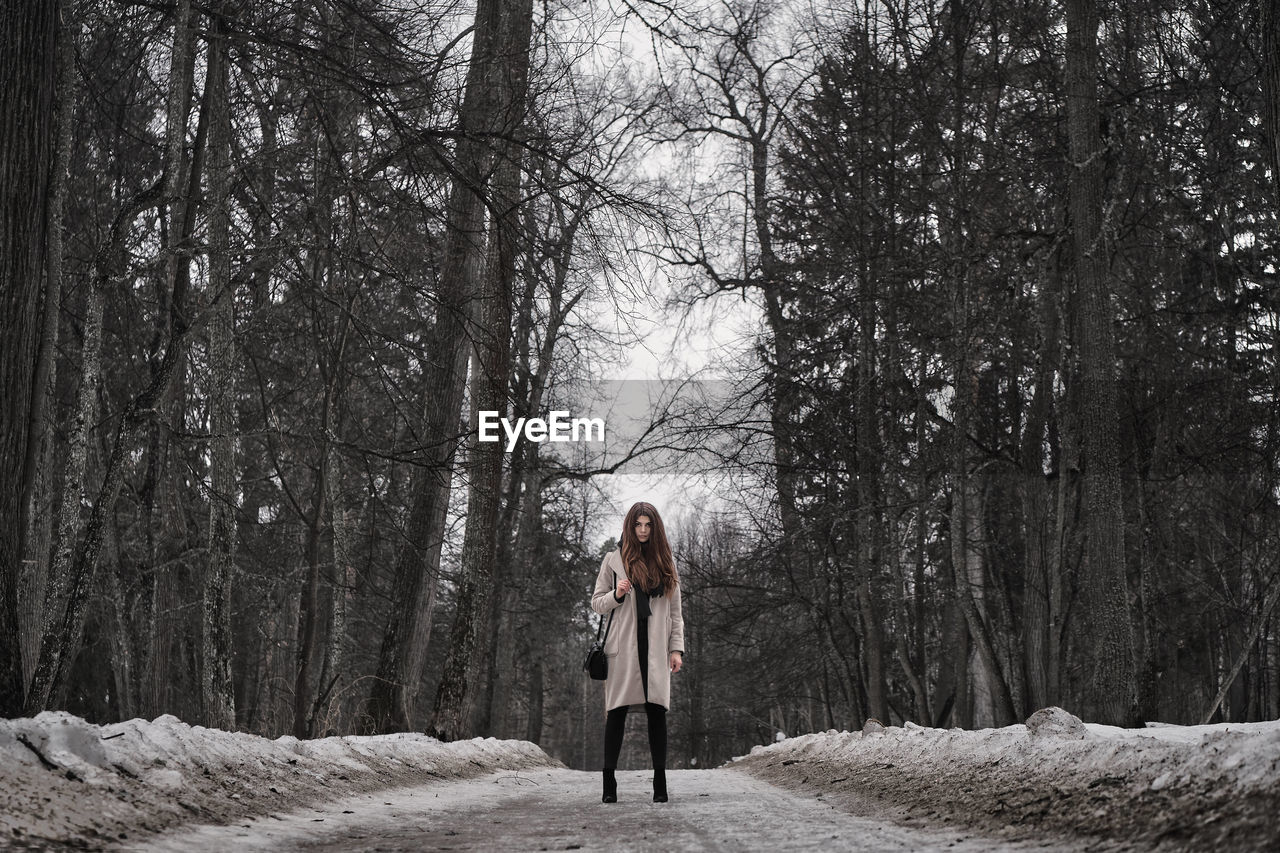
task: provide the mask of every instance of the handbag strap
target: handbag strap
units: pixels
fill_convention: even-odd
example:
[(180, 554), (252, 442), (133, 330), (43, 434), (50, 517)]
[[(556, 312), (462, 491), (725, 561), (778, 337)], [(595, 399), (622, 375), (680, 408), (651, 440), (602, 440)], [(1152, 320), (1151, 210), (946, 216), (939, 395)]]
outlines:
[[(604, 641), (607, 641), (608, 634), (614, 612), (617, 608), (616, 607), (609, 611), (609, 615), (606, 626), (606, 621), (603, 616), (598, 624), (596, 641), (601, 643), (601, 629), (604, 628)], [(616, 572), (613, 573), (614, 585), (614, 590), (616, 590)]]

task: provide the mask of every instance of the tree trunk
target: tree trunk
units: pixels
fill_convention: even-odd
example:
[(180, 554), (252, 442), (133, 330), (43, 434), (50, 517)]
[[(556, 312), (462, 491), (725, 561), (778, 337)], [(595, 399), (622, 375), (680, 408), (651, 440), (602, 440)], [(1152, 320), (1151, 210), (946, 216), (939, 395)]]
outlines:
[(1277, 211), (1280, 211), (1280, 0), (1259, 0), (1259, 18), (1261, 34), (1261, 78), (1264, 140), (1271, 173), (1271, 184)]
[(305, 658), (308, 674), (317, 652), (320, 617), (321, 537), (327, 519), (331, 538), (329, 587), (328, 640), (324, 645), (315, 691), (306, 686), (305, 695), (315, 695), (303, 726), (308, 736), (315, 736), (319, 718), (332, 719), (330, 708), (339, 679), (345, 646), (347, 591), (350, 585), (350, 565), (340, 467), (336, 447), (341, 396), (344, 392), (343, 365), (358, 288), (349, 293), (339, 324), (338, 338), (321, 363), (326, 382), (321, 425), (323, 440), (319, 465), (320, 481), (317, 490), (317, 502), (310, 527), (308, 557), (310, 569), (306, 592), (309, 602), (302, 615), (308, 627), (305, 633), (310, 647)]
[(54, 685), (52, 679), (60, 675), (68, 655), (74, 655), (76, 650), (61, 648), (68, 638), (60, 635), (59, 630), (69, 608), (77, 606), (72, 598), (75, 585), (71, 570), (80, 528), (82, 508), (87, 497), (85, 477), (88, 451), (88, 429), (98, 418), (98, 385), (101, 375), (102, 332), (106, 276), (95, 275), (87, 296), (83, 332), (80, 379), (75, 413), (67, 441), (57, 544), (51, 568), (50, 585), (45, 606), (39, 662), (48, 660), (43, 678), (33, 673), (33, 692), (45, 693), (38, 704), (43, 708)]
[[(854, 460), (851, 469), (856, 472), (856, 511), (857, 515), (856, 558), (857, 597), (861, 624), (865, 641), (864, 656), (866, 664), (869, 713), (886, 725), (890, 724), (885, 667), (885, 646), (881, 621), (882, 601), (877, 589), (876, 576), (882, 556), (881, 539), (884, 521), (880, 516), (882, 470), (880, 466), (879, 428), (876, 415), (877, 393), (876, 372), (877, 270), (865, 262), (861, 271), (859, 302), (857, 369)], [(871, 224), (863, 222), (860, 236), (868, 245), (873, 241)]]
[(523, 0), (518, 4), (504, 5), (496, 16), (500, 62), (495, 67), (500, 94), (493, 119), (507, 138), (498, 148), (498, 157), (492, 180), (492, 218), (486, 268), (477, 299), (479, 319), (474, 340), (471, 428), (468, 444), (468, 467), (471, 472), (457, 611), (428, 733), (448, 741), (461, 736), (462, 716), (470, 683), (478, 629), (489, 596), (497, 535), (509, 535), (496, 530), (504, 454), (501, 442), (479, 443), (477, 425), (478, 411), (495, 411), (506, 416), (511, 338), (512, 292), (519, 227), (522, 147), (517, 138), (523, 125), (528, 88), (528, 78), (533, 10), (531, 0)]
[(237, 434), (235, 321), (235, 288), (231, 278), (228, 205), (230, 192), (232, 131), (228, 94), (228, 47), (220, 16), (212, 17), (207, 78), (210, 117), (208, 221), (209, 235), (209, 300), (211, 304), (208, 360), (209, 364), (210, 480), (208, 538), (208, 566), (203, 585), (201, 678), (204, 725), (213, 728), (233, 730), (236, 722), (231, 659), (232, 653), (231, 596), (235, 573), (237, 484), (236, 471)]
[(1069, 627), (1068, 590), (1076, 585), (1082, 551), (1079, 509), (1081, 501), (1079, 431), (1077, 408), (1074, 401), (1072, 372), (1064, 373), (1065, 389), (1050, 424), (1050, 435), (1056, 433), (1058, 482), (1055, 496), (1054, 531), (1050, 558), (1057, 571), (1049, 576), (1048, 703), (1055, 705), (1064, 704), (1064, 672)]
[[(190, 73), (189, 40), (182, 4), (175, 25), (172, 75), (168, 116), (169, 154), (164, 182), (141, 192), (118, 211), (102, 247), (96, 254), (91, 275), (90, 300), (95, 290), (104, 295), (107, 285), (122, 275), (122, 248), (131, 220), (159, 197), (170, 202), (170, 239), (167, 248), (167, 280), (173, 284), (169, 305), (170, 338), (146, 388), (127, 403), (119, 421), (101, 485), (84, 526), (84, 538), (72, 556), (74, 534), (58, 543), (62, 562), (55, 557), (40, 656), (26, 702), (28, 714), (48, 708), (66, 687), (65, 678), (81, 642), (86, 602), (96, 573), (106, 523), (122, 484), (125, 462), (141, 424), (166, 395), (173, 375), (185, 359), (186, 336), (189, 328), (185, 307), (189, 278), (189, 259), (186, 244), (191, 232), (190, 202), (198, 185), (207, 130), (207, 100), (202, 112), (184, 197), (176, 194), (183, 156)], [(92, 345), (86, 332), (86, 359), (100, 358), (100, 320), (97, 344)], [(82, 395), (76, 417), (82, 417), (96, 401)], [(92, 378), (82, 382), (82, 391), (97, 380), (98, 369), (94, 366)], [(80, 494), (81, 484), (63, 496)]]
[[(457, 608), (444, 667), (427, 733), (443, 741), (451, 741), (464, 736), (462, 726), (467, 694), (470, 688), (479, 630), (490, 597), (502, 469), (503, 446), (498, 442), (482, 443), (469, 439), (467, 457), (470, 486), (467, 507), (467, 521), (461, 558), (461, 572)], [(478, 411), (496, 411), (505, 416), (506, 370), (499, 370), (504, 359), (503, 344), (493, 339), (487, 345), (479, 344), (472, 360), (472, 372), (476, 379), (473, 395), (473, 433), (478, 427)], [(491, 331), (500, 320), (501, 308), (490, 307), (500, 300), (491, 291), (483, 295), (482, 323)]]
[(24, 520), (23, 497), (30, 489), (24, 473), (31, 424), (32, 382), (40, 342), (39, 305), (48, 219), (47, 184), (53, 161), (58, 0), (13, 0), (0, 10), (0, 114), (4, 117), (3, 142), (0, 146), (0, 267), (0, 389), (5, 401), (0, 417), (0, 482), (7, 484), (0, 492), (0, 716), (20, 717), (24, 702), (18, 597), (22, 572)]
[(957, 604), (972, 642), (971, 655), (968, 663), (971, 707), (962, 711), (974, 727), (986, 727), (1008, 724), (1016, 718), (1007, 680), (1002, 676), (991, 633), (985, 605), (987, 593), (985, 530), (982, 489), (976, 473), (971, 470), (969, 424), (977, 393), (968, 327), (971, 315), (968, 305), (967, 284), (961, 279), (958, 283), (963, 292), (957, 299), (961, 327), (957, 333), (961, 338), (956, 370), (953, 420), (954, 432), (951, 459), (952, 490), (950, 524), (950, 552)]
[(959, 604), (973, 642), (968, 664), (971, 688), (971, 725), (976, 728), (994, 727), (1011, 722), (1012, 712), (1001, 707), (1002, 680), (990, 636), (986, 607), (988, 583), (987, 579), (984, 507), (981, 487), (973, 473), (966, 475), (953, 496), (953, 537), (959, 531), (959, 542), (952, 545), (953, 560), (958, 559), (955, 565)]
[(327, 512), (326, 501), (326, 483), (328, 467), (323, 460), (329, 448), (321, 448), (322, 457), (313, 494), (313, 508), (308, 522), (305, 554), (306, 576), (300, 596), (298, 627), (296, 641), (296, 664), (293, 693), (293, 735), (300, 740), (314, 737), (314, 709), (319, 700), (314, 676), (319, 639), (321, 556), (322, 525)]
[[(329, 437), (328, 470), (325, 480), (328, 491), (327, 502), (329, 507), (332, 554), (332, 573), (330, 581), (330, 614), (329, 637), (322, 669), (323, 694), (328, 712), (326, 719), (333, 718), (333, 707), (337, 702), (343, 666), (346, 658), (347, 604), (353, 581), (353, 572), (346, 505), (342, 484), (342, 473), (338, 454), (334, 446), (337, 439), (336, 433)], [(329, 731), (332, 727), (327, 725), (324, 731)]]
[(541, 742), (544, 723), (543, 718), (544, 681), (543, 676), (542, 648), (533, 649), (529, 662), (529, 674), (527, 688), (528, 717), (525, 734), (525, 740), (537, 744)]
[[(147, 631), (146, 680), (146, 704), (149, 715), (172, 712), (175, 683), (172, 661), (174, 644), (183, 631), (176, 615), (181, 612), (180, 591), (183, 582), (170, 562), (165, 535), (178, 526), (173, 496), (178, 485), (169, 474), (170, 443), (166, 428), (156, 419), (148, 424), (147, 450), (148, 462), (143, 488), (143, 499), (148, 538), (146, 575), (148, 588), (143, 594), (147, 609), (142, 621)], [(177, 0), (169, 72), (169, 87), (166, 111), (167, 132), (161, 200), (168, 205), (164, 273), (157, 284), (158, 305), (147, 357), (153, 383), (164, 365), (164, 340), (175, 335), (173, 300), (184, 293), (188, 262), (179, 259), (188, 217), (180, 192), (184, 168), (187, 127), (193, 83), (194, 31), (189, 25), (191, 15), (190, 0)], [(186, 382), (185, 365), (175, 366), (182, 386)]]
[(22, 684), (29, 685), (38, 657), (52, 543), (55, 469), (53, 427), (56, 415), (51, 409), (57, 386), (57, 347), (63, 288), (63, 217), (72, 140), (72, 123), (76, 98), (73, 27), (63, 27), (58, 40), (58, 64), (56, 146), (51, 181), (47, 229), (46, 282), (42, 308), (42, 331), (32, 389), (31, 424), (24, 467), (25, 493), (23, 497), (23, 569), (19, 590), (23, 671)]
[(1058, 688), (1050, 683), (1051, 594), (1058, 568), (1054, 546), (1053, 493), (1044, 472), (1044, 448), (1052, 403), (1059, 330), (1057, 320), (1057, 267), (1047, 271), (1038, 296), (1040, 342), (1035, 387), (1022, 440), (1020, 466), (1022, 518), (1026, 547), (1026, 577), (1023, 601), (1024, 670), (1027, 687), (1026, 715), (1053, 703)]
[(106, 573), (107, 585), (107, 598), (105, 610), (109, 611), (113, 682), (115, 686), (117, 711), (120, 719), (132, 719), (138, 715), (137, 682), (133, 639), (130, 634), (129, 610), (122, 579), (120, 521), (117, 513), (113, 513), (111, 528), (111, 570)]
[(933, 708), (935, 727), (953, 726), (968, 727), (972, 721), (968, 709), (970, 692), (968, 674), (968, 664), (970, 644), (967, 626), (958, 602), (959, 595), (955, 588), (955, 573), (953, 569), (948, 598), (943, 605), (941, 630), (942, 636), (942, 649)]
[[(533, 317), (538, 277), (530, 272), (521, 303), (515, 339), (518, 343), (515, 393), (524, 400), (523, 411), (534, 417), (542, 411), (556, 348), (565, 321), (586, 290), (565, 299), (575, 253), (576, 234), (587, 208), (587, 198), (567, 217), (563, 200), (555, 197), (551, 200), (558, 237), (550, 241), (552, 273), (546, 296), (548, 314), (540, 345), (535, 351), (535, 326)], [(531, 621), (527, 608), (518, 607), (522, 591), (537, 581), (526, 574), (513, 573), (511, 593), (495, 597), (499, 605), (498, 612), (506, 616), (493, 627), (489, 657), (493, 666), (488, 692), (489, 718), (495, 736), (509, 736), (514, 730), (510, 717), (511, 700), (517, 681), (521, 642), (514, 640), (538, 630), (536, 617)], [(504, 536), (498, 543), (498, 567), (530, 567), (539, 558), (535, 548), (536, 528), (541, 515), (544, 481), (540, 471), (539, 443), (523, 442), (517, 447), (510, 467), (508, 497), (504, 507), (502, 531), (514, 528), (514, 536)], [(526, 208), (526, 233), (534, 234), (533, 214)], [(527, 254), (534, 255), (539, 246), (531, 242)], [(530, 270), (534, 270), (537, 260), (529, 257)]]
[(769, 145), (767, 140), (758, 138), (751, 141), (752, 218), (760, 253), (761, 287), (765, 302), (765, 317), (770, 333), (773, 350), (773, 364), (770, 373), (770, 420), (775, 480), (781, 526), (778, 539), (779, 557), (785, 564), (794, 564), (800, 552), (795, 546), (801, 524), (797, 506), (796, 483), (798, 477), (792, 422), (795, 418), (797, 405), (792, 387), (795, 381), (792, 333), (784, 312), (784, 293), (781, 266), (773, 251), (772, 226), (768, 201), (769, 167)]
[(1080, 393), (1076, 395), (1080, 404), (1087, 541), (1081, 581), (1081, 629), (1076, 646), (1083, 695), (1080, 704), (1081, 716), (1091, 721), (1115, 725), (1133, 724), (1136, 713), (1136, 666), (1125, 571), (1123, 531), (1124, 518), (1119, 473), (1118, 397), (1108, 258), (1102, 219), (1103, 195), (1102, 177), (1104, 153), (1100, 137), (1097, 85), (1097, 14), (1094, 0), (1066, 0), (1067, 33), (1066, 83), (1070, 157), (1070, 207), (1074, 248)]
[(413, 503), (395, 570), (391, 615), (382, 642), (378, 667), (365, 712), (369, 733), (403, 731), (415, 726), (417, 695), (430, 636), (453, 467), (458, 441), (457, 433), (466, 380), (468, 354), (466, 321), (476, 282), (483, 273), (485, 197), (492, 157), (487, 138), (499, 130), (498, 71), (510, 58), (501, 46), (499, 27), (507, 6), (497, 0), (481, 0), (476, 9), (472, 53), (459, 121), (461, 132), (455, 153), (456, 167), (447, 210), (445, 246), (437, 302), (436, 322), (431, 337), (434, 372), (423, 394), (422, 440), (427, 448), (415, 482)]
[[(487, 648), (480, 665), (481, 689), (470, 704), (470, 729), (482, 735), (504, 737), (512, 722), (512, 696), (517, 687), (519, 657), (529, 644), (527, 619), (519, 619), (521, 594), (531, 588), (530, 557), (524, 540), (525, 519), (535, 504), (529, 485), (529, 473), (537, 463), (537, 443), (521, 441), (512, 453), (499, 516), (499, 531), (515, 531), (499, 535), (497, 540), (494, 579), (496, 593), (492, 598), (484, 635), (487, 639)], [(528, 265), (516, 314), (512, 360), (512, 410), (514, 415), (537, 416), (541, 409), (541, 398), (532, 374), (533, 321), (534, 303), (539, 279), (533, 254), (535, 243), (529, 239), (525, 252)], [(529, 236), (536, 233), (530, 210), (526, 207), (523, 216)], [(518, 630), (521, 642), (514, 641)]]

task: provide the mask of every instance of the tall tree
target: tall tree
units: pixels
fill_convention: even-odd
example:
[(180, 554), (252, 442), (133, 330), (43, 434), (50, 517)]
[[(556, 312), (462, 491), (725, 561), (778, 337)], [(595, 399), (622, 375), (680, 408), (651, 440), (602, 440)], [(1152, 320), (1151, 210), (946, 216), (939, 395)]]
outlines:
[(21, 616), (25, 623), (22, 630), (24, 684), (30, 681), (38, 656), (53, 526), (54, 451), (56, 446), (54, 409), (58, 384), (57, 345), (63, 294), (63, 219), (66, 203), (77, 85), (74, 28), (63, 26), (59, 35), (56, 132), (57, 140), (49, 196), (45, 291), (42, 306), (42, 330), (32, 391), (31, 424), (23, 478), (27, 480), (23, 506), (26, 517), (23, 534), (24, 545)]
[(1261, 41), (1261, 67), (1262, 117), (1263, 140), (1267, 150), (1274, 201), (1280, 211), (1280, 0), (1259, 0), (1259, 26)]
[[(165, 254), (167, 308), (168, 338), (146, 386), (128, 399), (118, 417), (100, 483), (78, 542), (75, 525), (81, 494), (88, 491), (84, 462), (75, 450), (67, 466), (60, 536), (51, 573), (40, 653), (26, 702), (29, 713), (59, 704), (69, 685), (69, 672), (81, 645), (86, 613), (103, 545), (137, 434), (151, 411), (162, 401), (179, 366), (184, 363), (190, 324), (185, 300), (190, 281), (189, 239), (194, 220), (193, 208), (201, 173), (207, 134), (208, 89), (189, 169), (183, 174), (190, 73), (188, 4), (183, 0), (176, 10), (168, 108), (166, 112), (166, 143), (165, 172), (161, 179), (121, 202), (93, 259), (90, 278), (90, 318), (99, 311), (109, 285), (124, 280), (126, 243), (134, 217), (161, 202), (168, 201), (170, 231)], [(79, 435), (96, 419), (97, 361), (101, 356), (101, 324), (87, 329), (81, 360), (82, 380), (75, 413)]]
[(228, 730), (236, 727), (231, 665), (232, 654), (231, 611), (237, 534), (236, 515), (236, 424), (235, 287), (231, 272), (231, 250), (229, 238), (232, 128), (229, 95), (229, 49), (223, 16), (231, 6), (224, 2), (211, 20), (207, 85), (210, 89), (209, 178), (208, 205), (209, 257), (208, 300), (211, 305), (208, 340), (209, 390), (210, 472), (208, 540), (208, 566), (203, 585), (201, 683), (205, 725)]
[(471, 687), (479, 633), (492, 591), (491, 579), (496, 552), (504, 452), (501, 442), (478, 442), (478, 411), (507, 412), (511, 349), (512, 297), (520, 219), (522, 137), (526, 120), (533, 4), (528, 0), (501, 4), (491, 19), (495, 62), (492, 68), (495, 97), (485, 122), (497, 130), (488, 202), (490, 210), (486, 264), (475, 295), (472, 367), (473, 383), (467, 465), (470, 478), (457, 607), (428, 733), (445, 741), (461, 737), (466, 698)]
[[(0, 315), (0, 391), (5, 399), (0, 411), (0, 480), (8, 484), (0, 498), (0, 715), (19, 716), (24, 702), (18, 599), (24, 532), (23, 498), (28, 491), (26, 466), (35, 363), (42, 327), (38, 320), (48, 221), (47, 187), (53, 158), (57, 34), (60, 4), (55, 0), (20, 0), (6, 4), (0, 16), (0, 105), (5, 128), (0, 139)], [(48, 299), (45, 310), (57, 310)]]
[(1081, 624), (1075, 647), (1082, 693), (1079, 706), (1086, 719), (1114, 725), (1133, 724), (1137, 710), (1136, 663), (1127, 591), (1120, 477), (1117, 370), (1107, 236), (1103, 228), (1104, 199), (1103, 172), (1106, 153), (1101, 138), (1098, 88), (1097, 11), (1095, 0), (1067, 0), (1066, 100), (1069, 143), (1069, 187), (1075, 292), (1075, 324), (1079, 353), (1076, 375), (1083, 449), (1083, 484), (1086, 520), (1086, 552), (1079, 579), (1082, 603)]
[(381, 732), (410, 730), (416, 723), (418, 694), (431, 631), (455, 456), (459, 443), (458, 427), (464, 394), (469, 353), (467, 320), (479, 278), (483, 274), (486, 190), (493, 163), (493, 135), (499, 131), (499, 80), (495, 77), (504, 61), (499, 29), (507, 6), (490, 0), (478, 2), (472, 32), (472, 49), (460, 111), (445, 226), (446, 232), (425, 380), (420, 404), (422, 416), (418, 429), (423, 449), (414, 478), (412, 502), (396, 562), (391, 612), (383, 636), (376, 675), (366, 706), (367, 730)]

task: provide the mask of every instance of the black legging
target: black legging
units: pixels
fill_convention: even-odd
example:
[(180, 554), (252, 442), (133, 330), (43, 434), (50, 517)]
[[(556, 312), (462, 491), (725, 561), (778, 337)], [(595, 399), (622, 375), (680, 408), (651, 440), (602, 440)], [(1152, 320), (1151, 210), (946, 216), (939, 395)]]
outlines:
[[(652, 765), (654, 769), (665, 769), (667, 742), (666, 709), (658, 704), (646, 702), (645, 708)], [(620, 755), (627, 714), (629, 706), (624, 705), (607, 712), (605, 731), (605, 747), (604, 770), (615, 770)]]
[[(661, 705), (645, 701), (645, 708), (652, 765), (654, 769), (665, 769), (667, 746), (666, 708)], [(624, 705), (608, 711), (606, 719), (604, 770), (615, 770), (621, 750), (626, 718), (629, 706)], [(647, 699), (647, 674), (648, 642), (647, 619), (638, 619), (637, 624), (637, 646), (644, 694)]]

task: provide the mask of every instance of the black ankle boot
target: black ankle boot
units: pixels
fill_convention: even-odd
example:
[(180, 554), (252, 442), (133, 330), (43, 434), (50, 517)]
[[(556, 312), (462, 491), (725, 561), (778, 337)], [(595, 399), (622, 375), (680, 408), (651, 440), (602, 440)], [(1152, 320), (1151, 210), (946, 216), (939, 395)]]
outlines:
[(668, 801), (665, 772), (665, 768), (655, 768), (653, 780), (653, 802), (658, 803), (664, 803)]
[(605, 769), (603, 772), (603, 790), (602, 803), (612, 803), (617, 802), (617, 789), (614, 769)]

